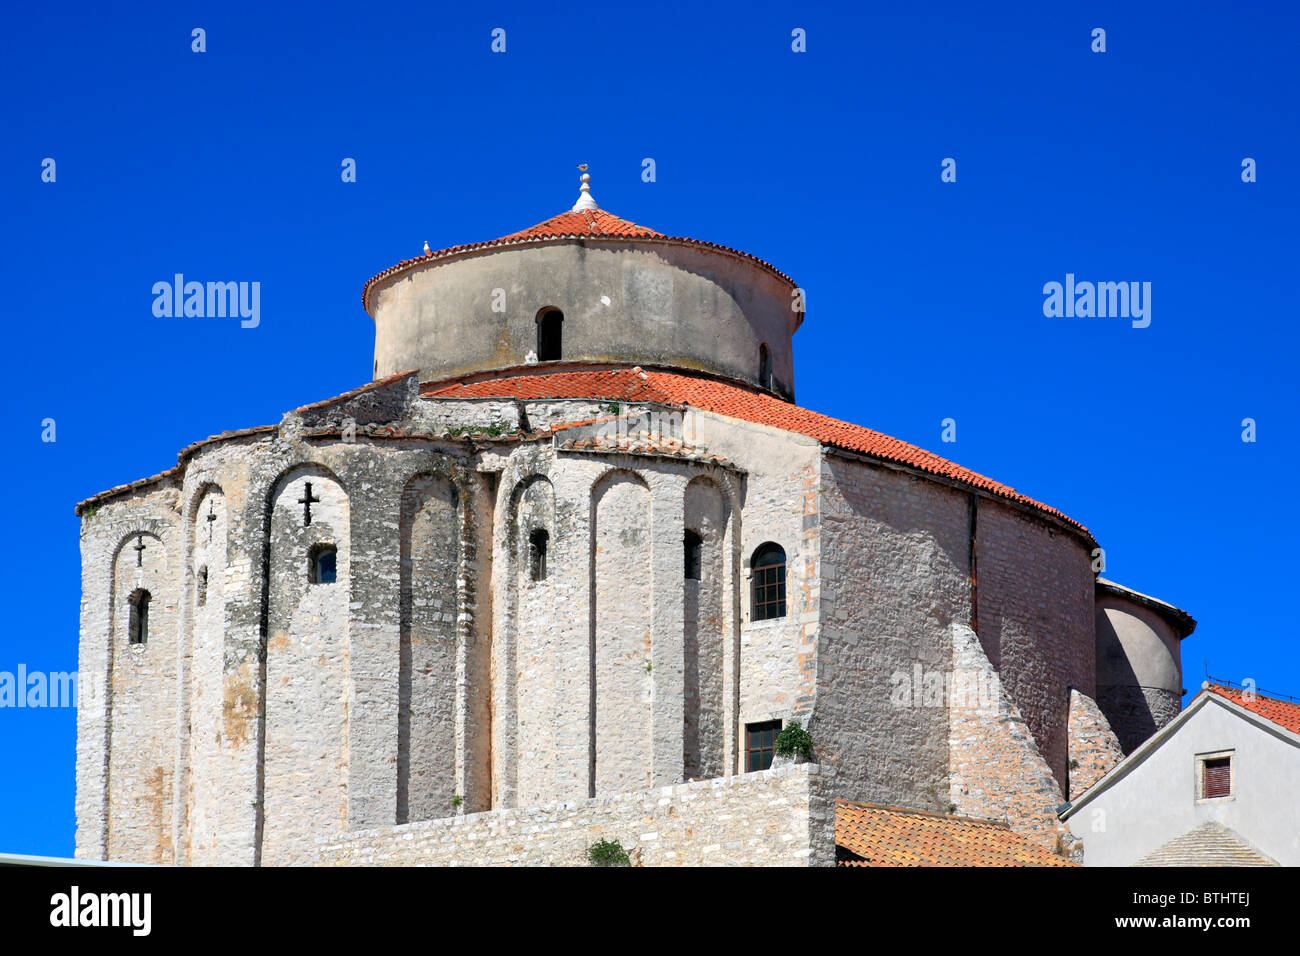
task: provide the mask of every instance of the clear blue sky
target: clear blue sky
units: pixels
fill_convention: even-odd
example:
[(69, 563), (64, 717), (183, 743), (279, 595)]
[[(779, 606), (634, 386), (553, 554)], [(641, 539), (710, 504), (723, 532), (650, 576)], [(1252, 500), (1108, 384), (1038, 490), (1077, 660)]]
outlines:
[[(1294, 3), (1042, 4), (895, 5), (703, 4), (398, 4), (10, 4), (0, 31), (0, 251), (6, 295), (3, 495), (9, 559), (0, 671), (75, 669), (80, 605), (77, 500), (171, 466), (185, 444), (225, 429), (277, 422), (283, 411), (369, 381), (374, 331), (358, 297), (366, 278), (421, 249), (498, 237), (567, 209), (576, 198), (576, 162), (590, 162), (595, 197), (610, 212), (663, 231), (737, 246), (775, 263), (808, 291), (808, 319), (795, 339), (799, 403), (920, 444), (1062, 509), (1089, 527), (1108, 551), (1108, 577), (1186, 608), (1201, 624), (1184, 646), (1185, 687), (1196, 688), (1205, 671), (1300, 695), (1293, 607), (1297, 550), (1297, 238), (1300, 144), (1296, 112), (1300, 24)], [(0, 710), (0, 851), (72, 855), (75, 717), (71, 710)], [(234, 319), (155, 319), (151, 286), (179, 272), (196, 279), (262, 282), (261, 326), (242, 330)], [(1044, 317), (1042, 286), (1070, 272), (1082, 280), (1152, 282), (1152, 323)], [(944, 157), (957, 159), (957, 183), (939, 182)], [(1241, 182), (1242, 158), (1258, 161), (1258, 183)], [(357, 159), (358, 182), (341, 182), (342, 158)], [(190, 52), (192, 28), (206, 29), (207, 53)], [(1107, 52), (1090, 52), (1092, 28), (1106, 28)], [(957, 420), (957, 443), (940, 442), (942, 419)], [(1242, 418), (1257, 420), (1258, 442), (1242, 443)], [(807, 30), (807, 53), (791, 52), (793, 28)], [(489, 50), (494, 27), (506, 29), (506, 53)], [(41, 182), (43, 158), (56, 159), (56, 183)], [(641, 182), (644, 157), (657, 161), (657, 182)], [(44, 418), (55, 418), (57, 442), (40, 441)]]

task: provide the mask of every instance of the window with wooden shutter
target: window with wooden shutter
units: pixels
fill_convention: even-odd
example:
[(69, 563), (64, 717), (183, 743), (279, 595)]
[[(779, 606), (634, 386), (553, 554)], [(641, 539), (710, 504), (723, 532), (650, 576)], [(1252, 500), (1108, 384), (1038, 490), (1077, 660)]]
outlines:
[(1203, 799), (1209, 799), (1231, 796), (1231, 757), (1222, 757), (1221, 758), (1207, 759), (1203, 761)]

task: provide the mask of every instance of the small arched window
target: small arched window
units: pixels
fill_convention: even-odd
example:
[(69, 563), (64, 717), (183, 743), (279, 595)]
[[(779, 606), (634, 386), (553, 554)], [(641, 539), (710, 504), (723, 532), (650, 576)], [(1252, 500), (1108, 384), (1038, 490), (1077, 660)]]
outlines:
[(130, 644), (146, 644), (148, 639), (148, 617), (151, 595), (147, 590), (139, 589), (132, 593), (129, 600), (128, 640)]
[(759, 365), (759, 382), (762, 387), (770, 390), (772, 387), (772, 381), (771, 358), (769, 348), (765, 343), (760, 346)]
[(201, 566), (198, 570), (196, 574), (197, 605), (201, 607), (206, 605), (208, 578), (208, 570), (206, 566)]
[(562, 357), (562, 334), (563, 314), (559, 309), (547, 307), (541, 310), (536, 317), (537, 327), (537, 355), (539, 361), (556, 361)]
[(549, 541), (549, 533), (543, 529), (536, 529), (529, 535), (529, 547), (528, 560), (530, 581), (540, 581), (545, 579), (547, 575), (547, 556)]
[(763, 544), (754, 552), (751, 563), (752, 575), (752, 597), (751, 620), (758, 621), (786, 616), (786, 556), (784, 550), (776, 543), (768, 542)]
[(703, 539), (697, 532), (687, 529), (684, 534), (684, 574), (686, 579), (697, 581), (701, 579)]
[(337, 551), (335, 546), (326, 544), (313, 547), (309, 555), (309, 582), (315, 584), (331, 584), (337, 581)]

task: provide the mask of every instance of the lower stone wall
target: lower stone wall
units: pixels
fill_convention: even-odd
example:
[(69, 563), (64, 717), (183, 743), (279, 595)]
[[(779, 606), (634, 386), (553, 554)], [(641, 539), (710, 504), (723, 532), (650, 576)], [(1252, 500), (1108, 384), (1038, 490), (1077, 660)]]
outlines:
[(585, 866), (587, 847), (600, 840), (617, 841), (628, 851), (634, 866), (721, 865), (834, 866), (834, 806), (827, 773), (813, 763), (740, 775), (531, 808), (505, 809), (384, 828), (357, 831), (318, 843), (318, 864), (376, 866), (449, 865)]

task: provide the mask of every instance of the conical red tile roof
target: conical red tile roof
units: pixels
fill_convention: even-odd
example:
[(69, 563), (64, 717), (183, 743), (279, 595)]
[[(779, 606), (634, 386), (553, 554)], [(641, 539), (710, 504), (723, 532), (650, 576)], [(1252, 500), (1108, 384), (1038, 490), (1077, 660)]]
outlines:
[(362, 288), (362, 305), (369, 312), (369, 295), (373, 286), (380, 281), (423, 264), (478, 250), (524, 244), (566, 241), (577, 239), (597, 239), (618, 241), (641, 240), (700, 246), (741, 257), (758, 265), (794, 286), (794, 281), (771, 264), (746, 252), (718, 244), (686, 237), (666, 235), (655, 230), (621, 218), (604, 209), (567, 210), (528, 228), (491, 240), (448, 247), (413, 258), (403, 260), (370, 278)]

